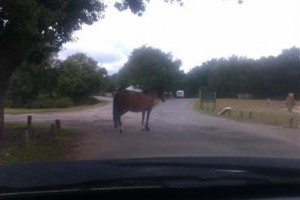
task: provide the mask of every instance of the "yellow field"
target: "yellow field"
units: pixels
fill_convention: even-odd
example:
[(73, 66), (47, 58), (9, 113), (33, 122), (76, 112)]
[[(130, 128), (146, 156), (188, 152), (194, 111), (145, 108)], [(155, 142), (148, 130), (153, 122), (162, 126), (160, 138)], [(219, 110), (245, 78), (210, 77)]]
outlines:
[[(267, 100), (257, 100), (235, 99), (217, 99), (216, 104), (216, 110), (213, 109), (213, 103), (203, 103), (201, 109), (197, 100), (195, 104), (194, 109), (199, 111), (209, 113), (213, 115), (217, 115), (217, 113), (225, 107), (231, 107), (232, 111), (221, 116), (226, 117), (238, 120), (248, 121), (269, 124), (285, 126), (290, 126), (290, 117), (287, 112), (287, 108), (284, 101), (271, 101), (271, 104), (269, 106)], [(298, 102), (294, 108), (293, 121), (293, 127), (298, 127), (300, 124), (300, 106)]]

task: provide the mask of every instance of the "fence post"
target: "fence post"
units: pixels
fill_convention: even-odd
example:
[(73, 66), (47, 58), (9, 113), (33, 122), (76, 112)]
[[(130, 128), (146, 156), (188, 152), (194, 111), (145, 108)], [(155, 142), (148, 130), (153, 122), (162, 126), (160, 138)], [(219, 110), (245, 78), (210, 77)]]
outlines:
[(214, 110), (216, 107), (216, 90), (214, 93)]
[(30, 128), (31, 128), (32, 124), (32, 116), (28, 116), (27, 119), (27, 127)]
[(250, 111), (249, 114), (249, 119), (252, 119), (252, 111)]
[(199, 100), (200, 104), (199, 104), (201, 109), (202, 109), (202, 105), (201, 96), (201, 89), (199, 92)]
[(61, 128), (61, 121), (58, 119), (56, 119), (55, 122), (56, 131), (59, 132)]

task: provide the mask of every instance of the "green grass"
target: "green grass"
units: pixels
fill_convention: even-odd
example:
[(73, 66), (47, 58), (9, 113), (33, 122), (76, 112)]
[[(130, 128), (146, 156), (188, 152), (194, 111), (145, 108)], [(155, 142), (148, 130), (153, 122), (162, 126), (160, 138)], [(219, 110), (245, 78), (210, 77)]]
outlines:
[(45, 146), (31, 145), (28, 147), (18, 147), (20, 146), (12, 147), (8, 147), (1, 151), (1, 159), (0, 163), (5, 165), (32, 162), (38, 162), (54, 160), (60, 157), (62, 149), (60, 147), (50, 146)]
[[(259, 123), (272, 125), (285, 126), (289, 126), (289, 118), (286, 107), (284, 101), (272, 101), (272, 105), (268, 105), (266, 100), (251, 100), (229, 99), (217, 99), (216, 104), (216, 109), (213, 109), (213, 103), (203, 103), (202, 108), (200, 108), (200, 104), (198, 100), (193, 105), (194, 110), (214, 116), (232, 119), (234, 120), (255, 123)], [(294, 112), (294, 118), (293, 127), (298, 127), (300, 124), (300, 117), (299, 113)], [(231, 112), (220, 116), (218, 114), (219, 111), (225, 107), (230, 107), (232, 108)]]
[(55, 138), (49, 134), (50, 132), (50, 125), (46, 124), (35, 124), (29, 132), (29, 145), (25, 146), (23, 141), (24, 134), (27, 129), (25, 123), (13, 122), (15, 123), (6, 123), (5, 126), (6, 133), (4, 139), (4, 144), (0, 152), (0, 165), (6, 165), (22, 163), (34, 162), (38, 162), (58, 160), (65, 158), (72, 150), (71, 146), (82, 137), (82, 132), (76, 129), (64, 127), (57, 133)]
[(16, 108), (5, 108), (5, 114), (20, 114), (37, 113), (41, 113), (58, 112), (65, 112), (74, 111), (78, 111), (86, 109), (95, 108), (105, 105), (107, 103), (104, 101), (100, 101), (99, 103), (92, 105), (84, 105), (76, 106), (69, 108), (53, 108), (49, 109), (45, 108), (38, 109), (34, 109)]

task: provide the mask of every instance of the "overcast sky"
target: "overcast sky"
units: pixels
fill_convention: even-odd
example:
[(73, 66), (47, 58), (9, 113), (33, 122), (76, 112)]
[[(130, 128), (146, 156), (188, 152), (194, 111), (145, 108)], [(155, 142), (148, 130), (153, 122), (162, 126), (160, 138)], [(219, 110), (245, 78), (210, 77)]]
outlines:
[(300, 0), (244, 0), (244, 3), (238, 5), (237, 0), (184, 0), (184, 5), (175, 4), (171, 5), (163, 2), (165, 0), (152, 0), (147, 6), (146, 11), (141, 18), (128, 11), (120, 12), (113, 7), (113, 1), (106, 10), (104, 19), (102, 19), (90, 26), (83, 26), (81, 30), (74, 33), (77, 40), (76, 42), (68, 43), (63, 46), (63, 50), (59, 54), (59, 58), (64, 59), (69, 55), (79, 52), (83, 52), (98, 61), (99, 65), (106, 68), (110, 75), (117, 72), (121, 68), (128, 58), (133, 49), (138, 48), (145, 45), (160, 49), (166, 52), (171, 52), (174, 57), (182, 60), (182, 69), (187, 72), (192, 68), (200, 65), (204, 62), (213, 58), (228, 57), (232, 55), (243, 56), (250, 58), (260, 58), (261, 56), (278, 55), (282, 50), (295, 46), (300, 47)]

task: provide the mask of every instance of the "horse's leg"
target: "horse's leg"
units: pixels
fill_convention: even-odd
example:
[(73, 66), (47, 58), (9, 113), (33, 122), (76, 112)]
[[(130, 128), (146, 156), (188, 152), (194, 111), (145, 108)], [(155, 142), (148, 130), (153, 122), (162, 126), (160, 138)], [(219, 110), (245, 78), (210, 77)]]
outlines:
[(144, 122), (145, 118), (145, 115), (146, 111), (142, 111), (142, 132), (145, 128)]
[(123, 133), (124, 128), (122, 124), (121, 117), (120, 115), (118, 119), (119, 129), (120, 133)]
[(145, 127), (148, 132), (150, 130), (148, 125), (149, 121), (150, 114), (152, 109), (148, 109), (150, 110), (147, 110), (146, 123), (146, 127)]
[(114, 119), (114, 126), (116, 130), (118, 127), (118, 120), (116, 119)]
[(116, 131), (117, 131), (121, 128), (118, 127), (120, 127), (119, 122), (119, 118), (120, 117), (114, 119), (114, 126)]

